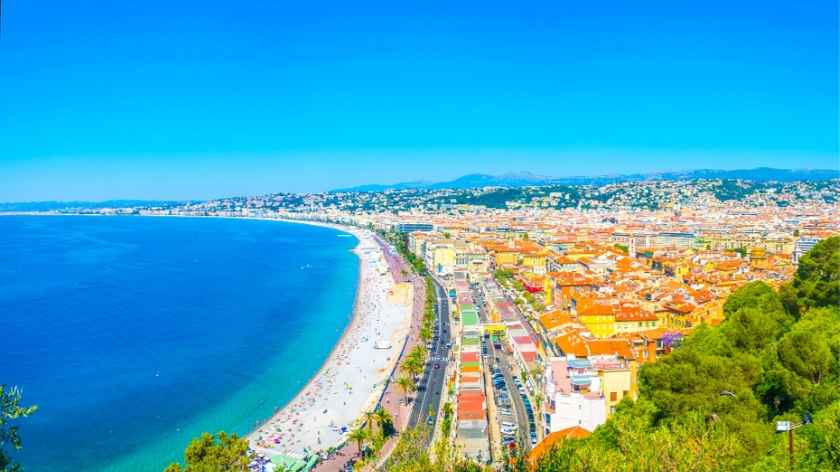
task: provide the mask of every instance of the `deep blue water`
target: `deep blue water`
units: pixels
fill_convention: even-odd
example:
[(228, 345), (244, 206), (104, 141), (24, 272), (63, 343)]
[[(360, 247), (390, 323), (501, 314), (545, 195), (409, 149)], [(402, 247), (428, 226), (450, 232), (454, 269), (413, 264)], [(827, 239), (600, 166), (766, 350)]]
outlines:
[(357, 240), (329, 229), (277, 222), (222, 219), (127, 217), (56, 217), (0, 216), (0, 383), (20, 385), (26, 404), (37, 403), (41, 410), (21, 424), (24, 450), (14, 455), (31, 471), (158, 470), (181, 457), (188, 440), (204, 431), (226, 430), (243, 434), (293, 397), (322, 364), (349, 321), (357, 283), (358, 261), (351, 251)]

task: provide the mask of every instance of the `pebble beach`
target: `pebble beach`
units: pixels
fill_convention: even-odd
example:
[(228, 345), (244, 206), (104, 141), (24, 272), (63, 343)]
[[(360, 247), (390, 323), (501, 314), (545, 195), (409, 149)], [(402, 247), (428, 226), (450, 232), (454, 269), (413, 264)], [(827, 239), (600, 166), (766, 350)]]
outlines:
[(279, 409), (275, 415), (249, 435), (250, 447), (258, 452), (270, 456), (281, 454), (292, 457), (302, 458), (310, 453), (326, 451), (343, 443), (348, 432), (360, 423), (363, 412), (373, 409), (395, 364), (410, 329), (412, 302), (410, 285), (395, 282), (378, 244), (371, 231), (342, 227), (342, 231), (351, 233), (360, 241), (354, 251), (360, 261), (360, 277), (352, 320), (338, 344), (320, 370), (290, 403)]

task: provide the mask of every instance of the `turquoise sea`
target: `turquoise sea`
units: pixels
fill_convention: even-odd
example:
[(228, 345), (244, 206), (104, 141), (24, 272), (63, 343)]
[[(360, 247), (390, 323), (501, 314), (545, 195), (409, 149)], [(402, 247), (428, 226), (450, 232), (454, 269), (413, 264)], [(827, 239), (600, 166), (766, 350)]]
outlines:
[(26, 404), (37, 403), (41, 410), (21, 424), (24, 449), (14, 455), (30, 471), (155, 471), (180, 458), (189, 440), (204, 431), (247, 432), (289, 400), (316, 373), (349, 322), (358, 279), (358, 259), (351, 251), (357, 240), (330, 229), (278, 222), (232, 219), (130, 217), (3, 216), (0, 222), (0, 383), (20, 385)]

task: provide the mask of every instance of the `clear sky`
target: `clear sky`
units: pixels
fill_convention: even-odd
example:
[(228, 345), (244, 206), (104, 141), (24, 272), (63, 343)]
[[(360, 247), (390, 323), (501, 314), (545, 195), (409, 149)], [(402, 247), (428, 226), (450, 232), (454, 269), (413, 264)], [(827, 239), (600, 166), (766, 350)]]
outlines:
[(557, 176), (703, 168), (838, 168), (838, 9), (836, 0), (677, 1), (415, 2), (196, 0), (146, 0), (139, 2), (104, 0), (4, 0), (0, 44), (0, 201), (131, 198), (201, 198), (282, 191), (316, 191), (363, 183), (450, 179), (464, 174), (521, 171)]

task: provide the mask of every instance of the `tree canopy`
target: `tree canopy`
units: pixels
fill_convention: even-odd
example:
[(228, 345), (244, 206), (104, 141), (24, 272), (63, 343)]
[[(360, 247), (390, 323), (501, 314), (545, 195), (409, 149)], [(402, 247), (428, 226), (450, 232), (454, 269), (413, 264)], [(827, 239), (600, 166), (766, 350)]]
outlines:
[(22, 394), (19, 388), (0, 384), (0, 472), (4, 472), (23, 471), (22, 466), (14, 462), (6, 450), (7, 445), (16, 450), (22, 449), (22, 443), (18, 433), (19, 429), (16, 420), (27, 417), (37, 411), (38, 406), (21, 406)]
[(792, 284), (795, 290), (798, 303), (801, 307), (806, 309), (816, 307), (840, 307), (840, 236), (835, 236), (818, 242), (813, 248), (800, 259), (798, 268)]
[(248, 443), (246, 439), (240, 438), (235, 434), (229, 435), (224, 432), (220, 432), (216, 435), (205, 433), (192, 441), (186, 449), (185, 454), (185, 466), (173, 462), (164, 472), (233, 472), (246, 471), (249, 461), (247, 453), (248, 449)]
[(724, 306), (725, 319), (719, 327), (700, 326), (672, 354), (639, 369), (639, 400), (624, 400), (613, 415), (588, 438), (563, 441), (538, 462), (537, 471), (569, 470), (706, 470), (783, 470), (789, 466), (786, 438), (773, 432), (776, 419), (801, 423), (806, 412), (813, 415), (813, 423), (797, 428), (794, 452), (795, 470), (840, 470), (840, 291), (839, 282), (840, 238), (833, 237), (819, 243), (802, 258), (794, 280), (777, 292), (763, 282), (748, 283), (730, 296)]

